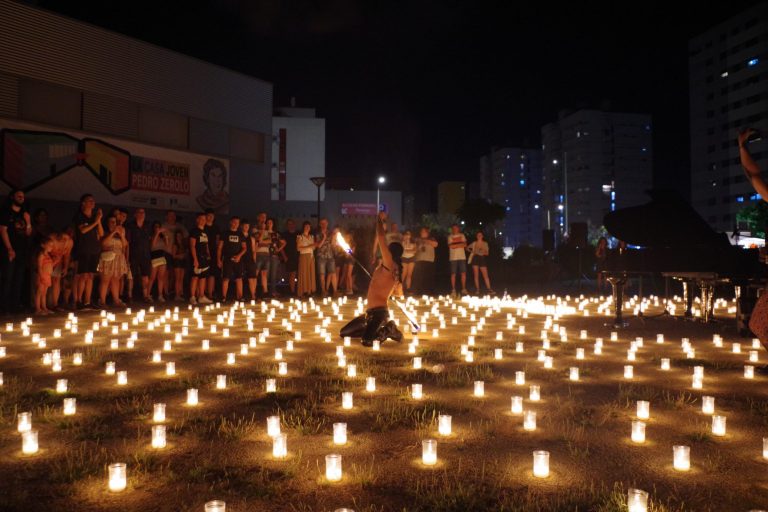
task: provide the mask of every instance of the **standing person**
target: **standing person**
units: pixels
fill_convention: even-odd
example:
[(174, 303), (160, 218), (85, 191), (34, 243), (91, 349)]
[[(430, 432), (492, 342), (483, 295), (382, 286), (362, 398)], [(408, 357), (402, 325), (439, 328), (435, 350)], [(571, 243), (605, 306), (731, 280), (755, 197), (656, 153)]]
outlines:
[(172, 249), (172, 243), (168, 232), (162, 226), (160, 222), (156, 221), (152, 223), (151, 260), (151, 272), (147, 288), (151, 298), (151, 291), (155, 281), (157, 284), (157, 301), (163, 303), (166, 301), (165, 297), (167, 280), (166, 276), (168, 265), (168, 260), (166, 256)]
[(256, 298), (257, 276), (258, 272), (256, 271), (255, 254), (256, 242), (251, 230), (251, 225), (249, 220), (245, 219), (241, 219), (240, 226), (240, 233), (246, 245), (246, 252), (241, 259), (243, 263), (243, 273), (247, 281), (249, 293), (252, 300)]
[(311, 233), (311, 222), (305, 221), (302, 226), (302, 233), (298, 235), (296, 244), (299, 255), (297, 296), (302, 299), (316, 292), (316, 283), (314, 253), (316, 245), (315, 239)]
[(339, 286), (341, 289), (343, 286), (345, 295), (352, 295), (354, 292), (354, 279), (353, 275), (354, 267), (354, 256), (356, 248), (353, 238), (351, 234), (348, 234), (344, 237), (349, 247), (349, 253), (343, 250), (339, 249), (341, 254), (341, 270)]
[(278, 297), (277, 286), (281, 261), (281, 254), (284, 254), (284, 251), (286, 243), (275, 228), (275, 220), (270, 217), (267, 221), (268, 228), (271, 236), (270, 255), (269, 278), (269, 286), (271, 290), (272, 297)]
[(113, 215), (107, 218), (107, 232), (100, 241), (101, 252), (97, 269), (100, 275), (99, 290), (100, 304), (103, 308), (106, 304), (107, 291), (109, 290), (115, 307), (120, 307), (125, 305), (120, 299), (119, 293), (120, 281), (128, 270), (125, 254), (128, 249), (128, 242), (124, 234), (123, 230), (119, 229), (117, 217)]
[[(215, 209), (209, 208), (205, 212), (206, 220), (205, 228), (207, 232), (210, 245), (211, 256), (213, 256), (214, 252), (218, 246), (220, 235), (220, 230), (215, 224)], [(221, 270), (214, 258), (209, 260), (210, 268), (207, 278), (206, 289), (207, 293), (207, 297), (213, 300), (215, 295), (215, 290), (216, 280), (221, 278)]]
[(608, 249), (608, 245), (606, 237), (600, 237), (595, 250), (596, 272), (598, 293), (602, 293), (603, 289), (605, 286), (605, 278), (603, 272), (606, 268), (606, 264)]
[(242, 283), (243, 269), (243, 264), (242, 259), (247, 251), (246, 239), (242, 234), (240, 228), (240, 218), (236, 216), (231, 216), (229, 223), (229, 229), (218, 242), (217, 253), (217, 259), (219, 267), (222, 268), (222, 301), (228, 301), (229, 281), (234, 279), (236, 290), (236, 300), (241, 301), (243, 294), (243, 287)]
[(189, 238), (190, 252), (192, 260), (192, 273), (190, 283), (190, 302), (192, 305), (201, 304), (211, 304), (212, 302), (206, 295), (206, 283), (211, 264), (211, 257), (209, 237), (209, 233), (206, 229), (206, 213), (199, 213), (196, 218), (196, 226), (190, 230)]
[(393, 222), (389, 226), (385, 238), (386, 242), (388, 246), (393, 243), (397, 243), (402, 244), (403, 237), (403, 233), (400, 233), (398, 224)]
[(91, 300), (93, 289), (93, 279), (98, 267), (101, 251), (101, 240), (104, 235), (104, 230), (102, 224), (102, 210), (95, 208), (96, 203), (94, 197), (90, 194), (84, 194), (80, 200), (80, 208), (75, 217), (75, 221), (77, 237), (76, 250), (77, 269), (75, 276), (75, 301), (80, 309), (92, 309)]
[(449, 256), (451, 275), (450, 279), (451, 281), (452, 295), (456, 296), (456, 275), (459, 274), (461, 283), (461, 295), (469, 294), (466, 288), (466, 253), (467, 241), (465, 235), (460, 232), (460, 228), (458, 224), (451, 225), (451, 232), (447, 238), (449, 250)]
[(54, 233), (50, 237), (52, 244), (51, 254), (53, 259), (53, 265), (51, 275), (51, 305), (54, 310), (59, 310), (59, 299), (61, 294), (62, 280), (66, 275), (70, 264), (71, 253), (73, 246), (73, 241), (70, 235), (66, 232)]
[(297, 234), (295, 222), (292, 218), (288, 218), (285, 224), (286, 230), (281, 234), (282, 238), (285, 242), (285, 246), (283, 252), (285, 255), (285, 263), (290, 293), (293, 296), (296, 292), (296, 283), (298, 268), (299, 255), (296, 244)]
[(7, 198), (9, 203), (0, 214), (0, 236), (3, 246), (0, 255), (0, 276), (2, 280), (2, 310), (7, 313), (17, 312), (22, 309), (22, 295), (25, 278), (29, 266), (32, 229), (30, 216), (25, 207), (25, 193), (20, 190), (12, 190)]
[(130, 270), (133, 278), (129, 282), (127, 294), (129, 298), (133, 296), (133, 279), (139, 280), (141, 285), (141, 291), (143, 300), (148, 303), (152, 301), (150, 292), (151, 288), (150, 279), (153, 273), (152, 252), (153, 234), (146, 219), (146, 212), (144, 208), (137, 208), (132, 219), (125, 225), (126, 236), (128, 243)]
[(412, 238), (412, 234), (410, 230), (406, 230), (403, 235), (402, 244), (403, 248), (402, 261), (402, 273), (401, 280), (404, 293), (408, 294), (411, 290), (413, 273), (414, 269), (417, 246)]
[(173, 281), (175, 289), (174, 301), (184, 301), (184, 279), (186, 271), (189, 265), (189, 243), (182, 230), (177, 230), (174, 234), (175, 238), (172, 250), (172, 271), (174, 275)]
[(53, 229), (49, 222), (49, 215), (46, 209), (42, 208), (38, 208), (32, 215), (32, 242), (39, 246), (44, 242), (46, 238), (53, 234)]
[(256, 240), (255, 259), (257, 276), (261, 284), (262, 292), (262, 296), (265, 297), (268, 295), (268, 277), (271, 260), (270, 251), (272, 240), (272, 236), (271, 231), (268, 226), (268, 221), (265, 214), (260, 213), (257, 217), (259, 223), (257, 227), (256, 236)]
[[(170, 239), (175, 241), (177, 239), (176, 234), (178, 232), (182, 233), (182, 237), (185, 241), (188, 237), (188, 230), (178, 219), (176, 212), (173, 210), (167, 210), (165, 216), (165, 222), (161, 225), (170, 235)], [(183, 296), (184, 286), (183, 280), (178, 284), (176, 280), (176, 265), (177, 261), (172, 254), (168, 254), (168, 259), (173, 262), (174, 271), (167, 272), (168, 284), (166, 288), (169, 292), (172, 288), (175, 292), (176, 300), (180, 300)], [(183, 270), (187, 270), (185, 266)], [(183, 279), (183, 271), (182, 278)]]
[(476, 240), (471, 243), (468, 248), (471, 252), (469, 262), (472, 266), (476, 295), (480, 294), (479, 276), (481, 273), (488, 292), (492, 295), (495, 293), (490, 284), (487, 266), (487, 259), (489, 255), (489, 247), (488, 242), (484, 240), (484, 232), (478, 231), (476, 235)]
[(435, 249), (439, 243), (431, 235), (428, 227), (422, 227), (420, 230), (420, 235), (416, 242), (417, 248), (413, 273), (417, 282), (416, 288), (418, 293), (423, 294), (428, 294), (434, 292), (434, 271)]
[(328, 293), (332, 284), (334, 292), (338, 286), (336, 279), (335, 263), (332, 236), (328, 229), (328, 220), (322, 217), (319, 222), (319, 229), (315, 237), (317, 250), (316, 254), (317, 268), (317, 272), (319, 276), (321, 291), (321, 296), (325, 297)]
[(54, 263), (54, 256), (52, 255), (53, 247), (53, 242), (49, 237), (42, 241), (41, 246), (36, 263), (37, 270), (36, 275), (36, 285), (34, 291), (34, 313), (37, 315), (49, 315), (51, 312), (47, 307), (46, 301), (47, 293), (52, 281), (52, 274)]

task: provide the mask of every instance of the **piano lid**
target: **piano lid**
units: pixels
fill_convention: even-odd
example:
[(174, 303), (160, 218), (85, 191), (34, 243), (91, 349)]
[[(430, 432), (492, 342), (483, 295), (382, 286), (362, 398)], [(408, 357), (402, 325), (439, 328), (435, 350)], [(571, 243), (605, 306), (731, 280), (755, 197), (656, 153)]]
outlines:
[(611, 235), (630, 244), (645, 247), (669, 247), (690, 248), (694, 246), (717, 247), (725, 247), (729, 245), (727, 235), (715, 232), (703, 218), (676, 191), (660, 189), (646, 191), (652, 200), (644, 205), (625, 208), (608, 213), (604, 218), (604, 226)]

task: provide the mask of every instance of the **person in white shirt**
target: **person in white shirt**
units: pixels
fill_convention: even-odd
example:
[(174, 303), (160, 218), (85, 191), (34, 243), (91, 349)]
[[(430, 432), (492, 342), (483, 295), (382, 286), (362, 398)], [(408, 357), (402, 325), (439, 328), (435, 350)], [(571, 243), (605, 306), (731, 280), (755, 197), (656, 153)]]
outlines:
[(468, 294), (466, 287), (466, 255), (465, 251), (467, 246), (467, 241), (465, 235), (460, 232), (460, 227), (456, 224), (451, 225), (451, 232), (447, 238), (449, 250), (449, 257), (451, 269), (451, 281), (452, 295), (456, 295), (456, 273), (460, 274), (461, 290), (462, 295)]

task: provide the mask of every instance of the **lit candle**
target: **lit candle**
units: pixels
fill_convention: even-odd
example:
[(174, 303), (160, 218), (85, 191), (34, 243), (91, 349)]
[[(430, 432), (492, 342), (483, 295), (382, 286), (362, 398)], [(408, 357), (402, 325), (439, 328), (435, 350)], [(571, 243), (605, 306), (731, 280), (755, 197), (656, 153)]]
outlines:
[(579, 368), (577, 367), (570, 367), (569, 372), (569, 379), (572, 381), (579, 381)]
[(538, 450), (533, 452), (533, 475), (538, 478), (545, 478), (549, 476), (549, 455), (551, 454), (547, 451)]
[(712, 418), (712, 434), (720, 437), (725, 436), (726, 432), (726, 416), (713, 415)]
[(128, 382), (127, 371), (118, 371), (117, 374), (117, 385), (127, 385)]
[(474, 381), (474, 396), (477, 397), (483, 397), (484, 395), (484, 382), (482, 381)]
[(624, 368), (624, 378), (627, 379), (633, 379), (633, 366), (631, 365), (625, 365)]
[(30, 430), (22, 433), (22, 452), (27, 455), (37, 453), (39, 448), (38, 443), (38, 430)]
[(638, 400), (636, 405), (637, 410), (636, 414), (639, 419), (645, 420), (649, 419), (650, 415), (650, 405), (648, 401)]
[(642, 490), (630, 488), (628, 492), (628, 512), (647, 512), (648, 493)]
[(166, 448), (166, 425), (152, 425), (152, 440), (151, 444), (153, 448), (157, 449)]
[(78, 366), (82, 365), (83, 360), (83, 356), (82, 353), (76, 352), (73, 356), (73, 365)]
[(162, 351), (160, 350), (153, 350), (152, 362), (154, 363), (161, 362), (161, 355)]
[(422, 358), (420, 357), (414, 357), (413, 360), (413, 369), (421, 369), (422, 367)]
[(66, 379), (58, 379), (56, 383), (56, 392), (59, 393), (66, 393), (68, 388), (68, 380)]
[(503, 358), (503, 349), (499, 348), (495, 348), (497, 349), (494, 349), (494, 358), (497, 360), (502, 360)]
[(207, 339), (203, 339), (201, 343), (201, 346), (202, 350), (207, 351), (210, 349), (210, 341)]
[(473, 362), (474, 360), (474, 355), (473, 351), (470, 351), (468, 350), (465, 356), (465, 361), (468, 362)]
[(422, 440), (422, 464), (430, 466), (436, 464), (437, 460), (437, 441), (432, 439)]
[(525, 383), (525, 372), (523, 371), (516, 371), (515, 374), (515, 384), (518, 385), (524, 385)]
[(522, 414), (523, 410), (523, 396), (511, 396), (511, 410), (512, 414), (518, 415)]
[(226, 385), (227, 376), (224, 374), (218, 374), (216, 380), (216, 388), (219, 389), (226, 389)]
[(422, 399), (423, 396), (422, 391), (422, 384), (412, 384), (411, 389), (412, 398), (418, 400)]
[(540, 400), (540, 386), (538, 385), (531, 385), (529, 389), (529, 398), (530, 400), (535, 402)]
[(17, 415), (17, 431), (21, 433), (31, 430), (32, 424), (32, 412), (22, 412)]
[(373, 340), (373, 344), (372, 349), (374, 351), (380, 351), (380, 341), (378, 340)]
[(525, 431), (532, 431), (536, 430), (536, 412), (534, 411), (528, 410), (524, 412), (524, 422), (523, 426)]
[(752, 362), (758, 362), (759, 360), (759, 358), (758, 351), (753, 350), (749, 352), (749, 361)]
[(167, 362), (166, 365), (166, 374), (167, 376), (171, 376), (176, 374), (175, 363), (173, 362)]
[(450, 436), (452, 429), (452, 417), (449, 415), (440, 414), (438, 417), (438, 433), (443, 436)]
[(675, 470), (682, 471), (686, 471), (690, 469), (690, 447), (688, 446), (675, 445), (673, 448), (673, 466)]
[(189, 388), (188, 390), (187, 388), (187, 405), (194, 406), (198, 405), (198, 389), (193, 388)]
[(279, 433), (273, 437), (273, 457), (279, 459), (287, 457), (287, 434), (283, 433)]
[(105, 366), (105, 371), (106, 375), (114, 375), (115, 373), (115, 363), (113, 362), (107, 362)]
[(367, 377), (366, 380), (366, 391), (369, 392), (375, 392), (376, 390), (376, 381), (375, 377)]
[(732, 353), (738, 354), (741, 353), (741, 344), (739, 343), (733, 343), (732, 346)]
[(347, 367), (347, 376), (351, 378), (353, 378), (357, 376), (356, 365), (354, 364), (349, 364)]
[(745, 365), (744, 368), (744, 378), (749, 379), (753, 379), (754, 377), (754, 366), (750, 365)]
[(127, 472), (125, 463), (113, 463), (108, 466), (108, 472), (109, 476), (108, 487), (111, 492), (118, 492), (123, 490), (126, 488)]
[(65, 416), (74, 415), (76, 411), (76, 398), (65, 398), (63, 401), (63, 413)]
[(287, 375), (288, 371), (288, 363), (284, 361), (280, 361), (278, 365), (278, 374), (281, 375)]
[(642, 421), (637, 420), (633, 420), (632, 425), (631, 438), (633, 442), (638, 443), (645, 443), (645, 434), (646, 424)]
[(709, 415), (714, 414), (715, 408), (715, 398), (711, 396), (702, 396), (702, 413)]
[(764, 437), (766, 438), (763, 438), (763, 457), (764, 459), (768, 459), (768, 437)]
[(166, 418), (166, 412), (165, 414), (166, 407), (166, 403), (154, 403), (153, 406), (153, 422), (164, 422)]
[(234, 365), (236, 361), (236, 354), (234, 353), (227, 353), (227, 357), (226, 362), (227, 365)]
[(341, 480), (342, 476), (342, 456), (338, 454), (330, 454), (325, 456), (326, 468), (326, 479), (331, 482), (336, 482)]
[(266, 378), (266, 393), (276, 393), (277, 388), (276, 383), (276, 379), (272, 378), (268, 378), (267, 380)]
[(249, 348), (248, 344), (241, 344), (240, 347), (240, 355), (248, 355), (248, 348)]
[(339, 445), (343, 445), (347, 443), (347, 423), (333, 423), (333, 440), (334, 444)]
[(171, 340), (164, 340), (163, 345), (163, 350), (166, 351), (171, 351), (172, 349), (172, 344)]
[(342, 408), (346, 410), (352, 409), (353, 407), (353, 393), (351, 392), (343, 392), (342, 395)]
[(552, 369), (553, 367), (553, 357), (551, 356), (546, 356), (544, 359), (544, 368), (547, 369)]
[(585, 357), (585, 352), (584, 348), (577, 348), (576, 351), (576, 359), (579, 360), (583, 360)]
[(695, 389), (702, 389), (703, 385), (703, 379), (704, 378), (699, 375), (694, 374), (692, 378), (692, 388)]
[(668, 358), (662, 358), (661, 361), (661, 370), (667, 371), (670, 370), (670, 359)]
[(524, 352), (524, 343), (522, 342), (516, 342), (515, 347), (516, 347), (515, 349), (517, 353), (521, 353)]
[(226, 512), (226, 503), (221, 500), (214, 500), (205, 503), (204, 508), (204, 512)]

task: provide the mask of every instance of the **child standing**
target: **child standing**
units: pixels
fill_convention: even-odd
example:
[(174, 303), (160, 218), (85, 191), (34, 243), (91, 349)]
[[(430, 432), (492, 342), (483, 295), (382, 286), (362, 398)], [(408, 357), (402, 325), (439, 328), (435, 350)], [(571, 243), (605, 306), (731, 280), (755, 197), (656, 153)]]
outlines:
[(54, 263), (54, 259), (52, 252), (54, 245), (52, 240), (48, 237), (42, 242), (40, 252), (37, 259), (37, 284), (35, 294), (35, 314), (42, 315), (47, 315), (51, 313), (47, 308), (46, 299), (48, 290), (51, 286)]

